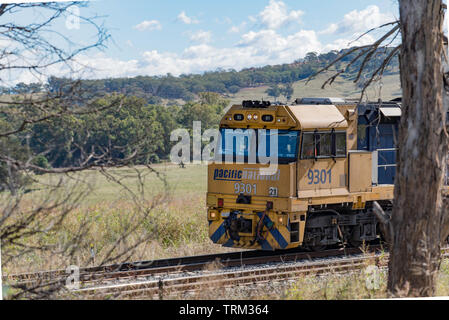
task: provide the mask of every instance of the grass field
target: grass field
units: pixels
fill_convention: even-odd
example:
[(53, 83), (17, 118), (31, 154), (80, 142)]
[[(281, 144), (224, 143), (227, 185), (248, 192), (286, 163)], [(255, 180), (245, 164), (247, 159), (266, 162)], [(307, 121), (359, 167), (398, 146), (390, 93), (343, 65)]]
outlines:
[[(207, 167), (204, 165), (190, 165), (183, 169), (176, 165), (168, 164), (160, 164), (151, 166), (162, 176), (160, 180), (156, 175), (144, 167), (137, 167), (137, 170), (141, 171), (144, 188), (147, 195), (151, 197), (163, 191), (164, 189), (164, 184), (161, 179), (166, 178), (169, 188), (169, 190), (174, 197), (184, 196), (189, 197), (202, 196), (205, 200), (205, 195), (207, 188)], [(91, 170), (75, 175), (79, 178), (83, 179), (90, 186), (92, 190), (83, 201), (83, 205), (97, 205), (105, 202), (126, 201), (129, 197), (129, 193), (121, 185), (110, 180), (100, 172), (95, 170)], [(137, 192), (136, 170), (128, 168), (107, 170), (108, 172), (133, 191)], [(52, 178), (48, 176), (44, 176), (39, 181)]]
[[(85, 194), (77, 206), (73, 209), (65, 220), (63, 226), (56, 231), (27, 239), (30, 244), (40, 245), (44, 243), (58, 246), (70, 241), (83, 221), (87, 221), (89, 230), (82, 240), (82, 248), (74, 261), (68, 261), (63, 257), (38, 250), (34, 250), (14, 260), (4, 268), (4, 272), (8, 273), (65, 268), (69, 263), (83, 266), (93, 264), (91, 257), (90, 246), (94, 245), (97, 264), (110, 249), (125, 252), (139, 242), (143, 235), (149, 239), (140, 243), (132, 254), (126, 257), (126, 261), (148, 260), (179, 256), (193, 255), (233, 251), (212, 243), (208, 236), (207, 214), (205, 205), (207, 182), (207, 167), (203, 165), (189, 165), (183, 168), (173, 165), (160, 164), (153, 167), (167, 181), (168, 189), (164, 189), (164, 184), (156, 174), (143, 166), (136, 169), (126, 168), (109, 170), (106, 175), (94, 170), (74, 174), (65, 178), (65, 186), (60, 192), (64, 194), (69, 192)], [(34, 184), (34, 191), (26, 194), (22, 202), (24, 206), (32, 206), (38, 204), (48, 195), (48, 191), (43, 189), (45, 185), (56, 184), (56, 177), (49, 175), (37, 176), (39, 182)], [(137, 224), (136, 229), (127, 240), (117, 244), (117, 240), (133, 223)], [(165, 196), (150, 212), (148, 216), (144, 216), (146, 210), (161, 196)], [(124, 262), (120, 259), (111, 262)], [(141, 177), (142, 185), (137, 177)], [(55, 199), (61, 196), (55, 194)]]

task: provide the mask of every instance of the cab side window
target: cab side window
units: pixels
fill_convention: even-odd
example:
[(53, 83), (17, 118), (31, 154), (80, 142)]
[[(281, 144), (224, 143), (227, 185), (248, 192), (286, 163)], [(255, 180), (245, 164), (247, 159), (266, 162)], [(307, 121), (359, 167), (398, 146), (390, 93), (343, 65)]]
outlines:
[(301, 158), (304, 159), (311, 159), (315, 158), (316, 154), (315, 153), (315, 142), (314, 133), (304, 133), (302, 139), (302, 147)]
[(307, 132), (303, 133), (301, 155), (301, 159), (331, 158), (340, 157), (346, 157), (346, 132), (337, 132)]
[(315, 135), (317, 152), (317, 156), (320, 157), (331, 157), (332, 155), (332, 137), (331, 133), (321, 133)]
[(335, 135), (335, 151), (334, 153), (336, 157), (345, 157), (346, 155), (346, 132), (336, 132)]

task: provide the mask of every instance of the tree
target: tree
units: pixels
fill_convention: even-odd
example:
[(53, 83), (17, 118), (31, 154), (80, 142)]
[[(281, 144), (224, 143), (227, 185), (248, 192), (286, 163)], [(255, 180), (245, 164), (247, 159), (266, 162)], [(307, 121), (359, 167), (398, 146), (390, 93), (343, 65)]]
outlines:
[(202, 131), (209, 129), (218, 127), (220, 121), (223, 116), (223, 111), (229, 104), (229, 100), (223, 99), (219, 94), (212, 92), (204, 92), (199, 94), (200, 98), (199, 102), (187, 102), (178, 113), (178, 123), (185, 128), (191, 131), (192, 130), (194, 121), (201, 121)]
[(443, 106), (443, 71), (442, 67), (443, 45), (443, 35), (442, 26), (444, 18), (442, 0), (417, 0), (413, 1), (401, 0), (399, 2), (402, 43), (400, 55), (401, 82), (403, 91), (402, 114), (399, 133), (399, 147), (395, 186), (395, 199), (391, 223), (394, 232), (391, 241), (388, 288), (393, 296), (431, 296), (435, 294), (435, 286), (441, 259), (441, 243), (446, 237), (447, 213), (443, 210), (441, 192), (446, 155), (448, 151), (447, 142), (446, 120), (447, 106)]
[[(27, 180), (26, 177), (16, 170), (16, 168), (12, 166), (8, 166), (6, 162), (0, 161), (0, 192), (7, 190), (13, 194), (16, 194), (18, 187), (25, 184)], [(2, 153), (7, 153), (16, 159), (19, 159), (23, 161), (27, 160), (27, 154), (26, 149), (21, 143), (19, 138), (12, 136), (0, 139), (0, 150), (2, 150)], [(10, 124), (0, 118), (0, 128), (11, 129)]]
[(310, 52), (308, 53), (307, 53), (305, 58), (304, 59), (306, 63), (315, 63), (319, 62), (318, 54), (315, 52)]
[[(146, 198), (143, 182), (147, 174), (156, 172), (150, 165), (150, 159), (161, 145), (157, 144), (164, 129), (157, 123), (155, 110), (147, 108), (141, 99), (127, 100), (123, 95), (98, 93), (96, 87), (82, 84), (71, 71), (80, 67), (75, 61), (80, 53), (105, 46), (109, 35), (104, 28), (98, 25), (95, 17), (75, 16), (83, 22), (83, 28), (93, 31), (86, 39), (95, 39), (90, 43), (77, 44), (62, 30), (56, 29), (75, 14), (77, 6), (87, 5), (79, 2), (51, 2), (45, 3), (0, 4), (0, 41), (8, 43), (0, 52), (0, 81), (7, 86), (21, 75), (34, 78), (42, 83), (29, 85), (20, 83), (10, 92), (17, 95), (0, 97), (0, 236), (3, 267), (15, 265), (18, 260), (41, 253), (49, 260), (55, 257), (69, 265), (87, 264), (86, 253), (89, 249), (87, 235), (92, 232), (88, 214), (84, 212), (75, 217), (79, 223), (74, 227), (64, 224), (69, 216), (91, 190), (89, 181), (73, 175), (77, 171), (95, 170), (121, 186), (130, 195), (135, 207), (124, 222), (121, 231), (109, 247), (104, 248), (96, 262), (99, 266), (113, 262), (127, 261), (139, 245), (146, 242), (154, 235), (150, 232), (146, 234), (134, 232), (144, 223), (152, 226), (152, 210), (167, 199), (167, 185), (162, 174), (156, 173), (163, 182), (164, 189), (154, 197)], [(15, 297), (45, 298), (64, 288), (64, 283), (58, 283), (21, 287), (13, 285)], [(135, 175), (138, 184), (133, 187), (134, 191), (124, 185), (121, 177), (107, 169), (127, 166)], [(49, 77), (51, 69), (68, 70), (70, 76), (61, 79)], [(34, 187), (45, 189), (44, 194), (27, 198), (30, 180)], [(48, 174), (47, 182), (40, 181), (36, 174)], [(143, 169), (132, 167), (137, 160), (146, 165)], [(55, 242), (48, 239), (56, 235), (63, 237)], [(32, 16), (34, 20), (18, 18), (23, 16)], [(130, 134), (130, 139), (125, 141), (125, 134)], [(95, 125), (84, 126), (95, 120)]]
[[(393, 210), (390, 215), (386, 213), (375, 203), (375, 212), (383, 225), (390, 248), (388, 287), (389, 294), (394, 297), (415, 296), (431, 296), (435, 294), (435, 286), (441, 260), (441, 245), (449, 236), (449, 212), (448, 199), (443, 199), (443, 180), (447, 165), (448, 139), (446, 124), (449, 96), (449, 87), (448, 74), (443, 74), (443, 33), (442, 28), (445, 5), (439, 0), (399, 0), (400, 20), (385, 24), (368, 32), (386, 27), (392, 28), (372, 44), (349, 49), (315, 74), (320, 73), (343, 61), (347, 62), (323, 84), (323, 88), (359, 62), (358, 73), (353, 82), (361, 81), (367, 66), (375, 59), (376, 54), (383, 51), (387, 54), (382, 60), (380, 66), (366, 77), (362, 87), (361, 100), (367, 87), (375, 81), (381, 79), (388, 65), (399, 55), (402, 91), (402, 113), (398, 141), (397, 163)], [(401, 34), (402, 43), (392, 48), (388, 46)]]
[(287, 83), (289, 84), (285, 84), (281, 89), (282, 96), (283, 94), (289, 102), (294, 92), (293, 86), (292, 83)]
[(265, 91), (268, 95), (274, 97), (274, 98), (276, 102), (277, 98), (281, 95), (281, 90), (278, 85), (273, 85)]

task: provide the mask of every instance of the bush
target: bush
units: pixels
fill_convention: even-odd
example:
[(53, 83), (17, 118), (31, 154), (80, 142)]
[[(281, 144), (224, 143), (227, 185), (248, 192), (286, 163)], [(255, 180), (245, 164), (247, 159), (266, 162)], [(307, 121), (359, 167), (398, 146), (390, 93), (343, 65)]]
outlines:
[[(42, 155), (39, 155), (33, 159), (32, 164), (38, 167), (45, 169), (50, 169), (51, 167), (46, 157)], [(42, 174), (45, 173), (40, 170), (36, 169), (34, 170), (33, 170), (35, 174)]]
[(240, 87), (235, 85), (232, 86), (228, 88), (229, 93), (233, 94), (237, 93), (240, 89)]

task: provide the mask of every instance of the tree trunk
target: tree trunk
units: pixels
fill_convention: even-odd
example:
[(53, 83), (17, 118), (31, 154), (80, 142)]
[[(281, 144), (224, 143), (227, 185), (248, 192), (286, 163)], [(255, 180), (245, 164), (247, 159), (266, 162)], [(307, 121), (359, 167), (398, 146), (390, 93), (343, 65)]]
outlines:
[(403, 93), (403, 102), (401, 122), (399, 132), (399, 146), (395, 187), (395, 202), (392, 216), (393, 236), (390, 258), (388, 288), (391, 295), (396, 297), (405, 296), (432, 296), (435, 292), (435, 285), (441, 259), (440, 250), (443, 228), (443, 215), (441, 190), (445, 155), (447, 151), (446, 134), (444, 128), (446, 116), (442, 98), (443, 90), (442, 57), (443, 52), (442, 29), (443, 16), (441, 0), (400, 0), (400, 19), (402, 35), (402, 50), (400, 56), (401, 82)]

